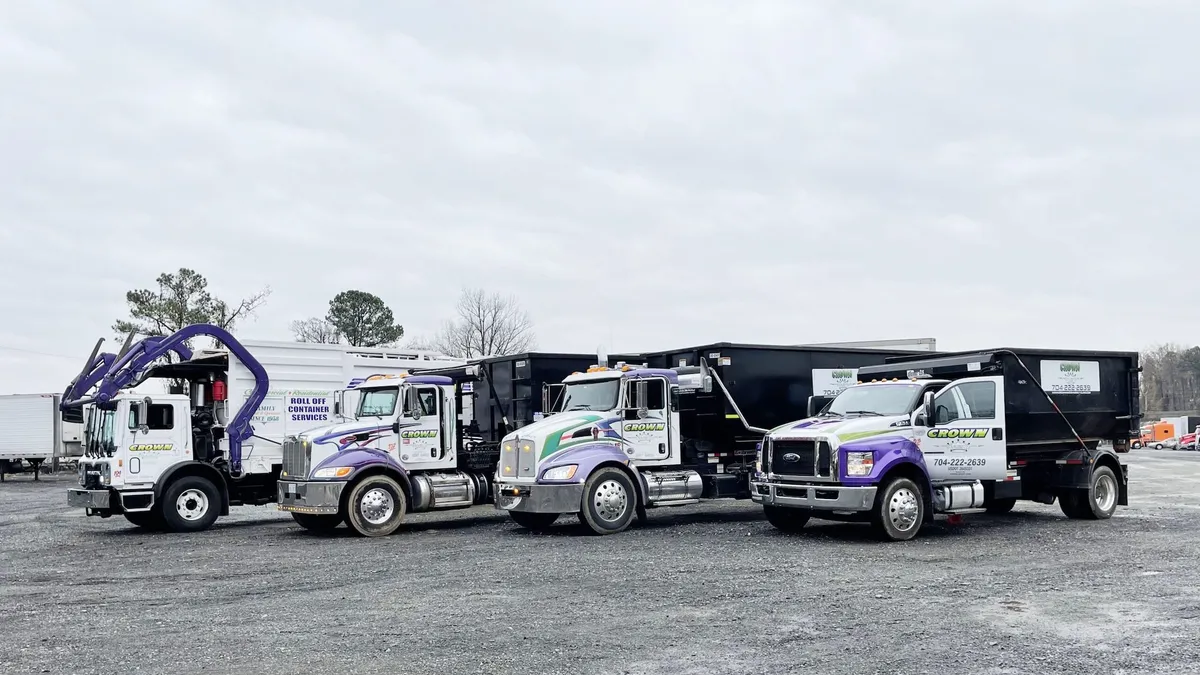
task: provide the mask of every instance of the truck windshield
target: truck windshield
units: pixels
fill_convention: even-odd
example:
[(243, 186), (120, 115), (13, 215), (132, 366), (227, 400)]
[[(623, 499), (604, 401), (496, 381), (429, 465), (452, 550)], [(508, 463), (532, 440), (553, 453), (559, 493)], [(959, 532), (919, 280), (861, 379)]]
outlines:
[(617, 379), (580, 382), (566, 384), (562, 396), (562, 411), (581, 410), (606, 411), (615, 409), (617, 406), (621, 380)]
[(85, 431), (85, 448), (89, 456), (98, 457), (111, 454), (115, 447), (115, 429), (114, 424), (116, 411), (106, 410), (101, 410), (93, 408), (88, 411), (87, 427)]
[(362, 391), (357, 417), (388, 417), (394, 414), (398, 395), (398, 387), (378, 389), (368, 389)]
[(827, 407), (823, 414), (830, 414), (843, 416), (856, 415), (876, 415), (889, 416), (905, 414), (911, 412), (923, 386), (914, 382), (905, 384), (869, 385), (850, 387), (837, 396)]

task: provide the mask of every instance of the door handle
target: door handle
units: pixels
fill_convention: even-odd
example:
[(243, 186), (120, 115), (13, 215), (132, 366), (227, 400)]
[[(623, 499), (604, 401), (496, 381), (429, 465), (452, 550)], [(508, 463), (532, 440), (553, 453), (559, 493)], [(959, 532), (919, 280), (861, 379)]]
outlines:
[(993, 428), (992, 433), (992, 439), (998, 441), (1003, 440), (1003, 428)]

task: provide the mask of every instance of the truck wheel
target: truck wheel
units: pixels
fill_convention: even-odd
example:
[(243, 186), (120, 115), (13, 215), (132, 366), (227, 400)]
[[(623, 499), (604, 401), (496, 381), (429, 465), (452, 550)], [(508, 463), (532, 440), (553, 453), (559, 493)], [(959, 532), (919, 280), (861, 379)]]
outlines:
[(385, 536), (393, 533), (400, 526), (406, 513), (406, 502), (404, 494), (399, 484), (391, 478), (383, 475), (368, 476), (351, 489), (347, 502), (347, 524), (357, 535), (369, 537)]
[(1014, 507), (1017, 500), (1014, 498), (992, 500), (985, 505), (986, 513), (994, 515), (1001, 515), (1009, 513)]
[(902, 541), (912, 539), (920, 529), (924, 519), (924, 503), (920, 488), (910, 478), (898, 477), (889, 482), (879, 493), (871, 516), (875, 530), (885, 538), (892, 541)]
[(627, 528), (635, 515), (637, 500), (637, 495), (633, 483), (625, 473), (616, 468), (606, 467), (594, 473), (588, 480), (585, 487), (582, 507), (579, 516), (582, 523), (594, 534), (601, 535), (617, 533)]
[(127, 512), (123, 514), (127, 521), (134, 525), (147, 530), (158, 530), (162, 529), (164, 524), (157, 509), (152, 509), (151, 511), (131, 513)]
[(220, 508), (220, 495), (215, 485), (208, 479), (197, 476), (185, 476), (170, 484), (162, 495), (162, 500), (158, 507), (165, 522), (167, 531), (176, 532), (195, 532), (207, 529), (217, 520)]
[(560, 514), (550, 513), (538, 513), (510, 511), (509, 515), (516, 524), (524, 528), (535, 531), (541, 531), (550, 527), (558, 518)]
[(1116, 509), (1119, 495), (1119, 485), (1114, 473), (1109, 467), (1099, 466), (1093, 470), (1089, 488), (1072, 490), (1060, 496), (1061, 507), (1065, 515), (1073, 519), (1103, 520), (1111, 518)]
[(789, 533), (795, 533), (801, 531), (810, 519), (811, 513), (806, 509), (786, 508), (764, 504), (764, 512), (768, 522), (778, 530)]
[(319, 533), (327, 533), (331, 532), (339, 526), (343, 519), (341, 515), (326, 515), (304, 514), (292, 512), (292, 516), (296, 523), (306, 530)]

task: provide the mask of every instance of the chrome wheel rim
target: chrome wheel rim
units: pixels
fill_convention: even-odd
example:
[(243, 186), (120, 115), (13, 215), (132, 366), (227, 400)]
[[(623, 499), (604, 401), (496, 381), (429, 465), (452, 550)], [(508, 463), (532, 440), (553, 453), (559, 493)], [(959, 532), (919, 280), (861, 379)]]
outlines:
[(390, 492), (382, 488), (372, 488), (365, 493), (360, 500), (359, 510), (364, 520), (373, 525), (379, 525), (387, 521), (393, 514), (395, 510), (395, 503)]
[(628, 494), (623, 485), (614, 480), (607, 480), (600, 484), (595, 492), (592, 500), (597, 516), (606, 522), (613, 522), (618, 520), (626, 513), (628, 506)]
[(1103, 475), (1098, 478), (1095, 485), (1093, 498), (1095, 503), (1100, 510), (1106, 512), (1112, 508), (1117, 496), (1117, 491), (1115, 482), (1111, 476)]
[(207, 495), (202, 491), (194, 488), (183, 491), (177, 499), (176, 508), (179, 515), (186, 521), (195, 521), (201, 519), (207, 512), (209, 508), (209, 501)]
[(910, 530), (916, 525), (919, 507), (916, 495), (907, 488), (900, 488), (891, 495), (888, 507), (888, 516), (892, 525), (899, 531), (904, 532)]

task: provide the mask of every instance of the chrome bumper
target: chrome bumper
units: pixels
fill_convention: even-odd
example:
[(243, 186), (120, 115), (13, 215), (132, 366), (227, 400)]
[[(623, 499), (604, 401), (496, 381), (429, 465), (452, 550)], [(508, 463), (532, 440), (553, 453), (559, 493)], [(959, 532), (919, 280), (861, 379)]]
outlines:
[(833, 511), (866, 511), (873, 508), (878, 488), (874, 486), (852, 487), (835, 484), (821, 485), (802, 485), (751, 481), (751, 497), (752, 501), (766, 505)]
[(79, 508), (106, 510), (110, 508), (111, 491), (107, 489), (92, 490), (77, 488), (69, 488), (67, 498), (68, 506)]
[(341, 495), (347, 483), (334, 481), (296, 482), (280, 480), (278, 484), (277, 491), (278, 510), (319, 515), (334, 515), (340, 512)]
[(497, 483), (494, 490), (496, 508), (500, 510), (539, 513), (577, 513), (581, 510), (584, 491), (584, 484), (564, 484), (560, 485)]

